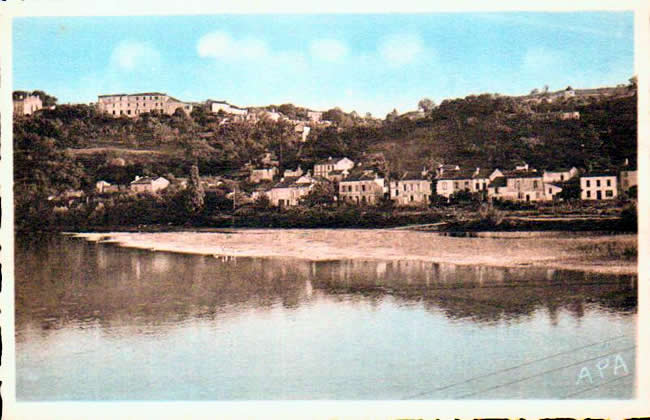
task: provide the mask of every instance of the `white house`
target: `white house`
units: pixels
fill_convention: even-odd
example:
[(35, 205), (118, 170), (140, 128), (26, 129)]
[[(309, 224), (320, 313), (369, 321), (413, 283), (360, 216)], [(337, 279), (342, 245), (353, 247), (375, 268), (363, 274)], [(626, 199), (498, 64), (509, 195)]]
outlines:
[(334, 171), (338, 171), (351, 170), (354, 166), (354, 162), (346, 157), (340, 158), (334, 158), (330, 157), (326, 160), (320, 161), (315, 163), (314, 168), (314, 176), (319, 176), (330, 180), (330, 172)]
[(552, 170), (545, 170), (543, 173), (543, 181), (546, 183), (560, 182), (564, 182), (570, 180), (578, 175), (578, 170), (574, 167), (569, 168), (559, 168)]
[(136, 176), (135, 180), (130, 183), (130, 187), (131, 191), (138, 193), (144, 192), (155, 193), (159, 191), (163, 190), (169, 186), (170, 182), (163, 177), (151, 178), (153, 177), (142, 177)]
[(581, 195), (581, 200), (609, 200), (614, 199), (618, 196), (617, 181), (617, 175), (604, 171), (602, 172), (592, 172), (584, 174), (580, 177)]
[(432, 193), (431, 182), (427, 171), (415, 172), (407, 172), (402, 173), (397, 179), (390, 181), (390, 197), (396, 204), (404, 206), (427, 206), (431, 201), (431, 197)]

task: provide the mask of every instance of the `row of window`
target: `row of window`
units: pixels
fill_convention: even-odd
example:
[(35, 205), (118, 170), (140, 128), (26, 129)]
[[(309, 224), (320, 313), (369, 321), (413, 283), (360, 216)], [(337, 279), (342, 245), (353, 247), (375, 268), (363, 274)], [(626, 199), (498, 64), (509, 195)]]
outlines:
[[(159, 103), (157, 102), (153, 104), (149, 104), (150, 107), (155, 106), (163, 106), (163, 103)], [(135, 106), (136, 108), (140, 106), (140, 103), (136, 103)], [(132, 104), (128, 102), (127, 107), (131, 107)], [(112, 107), (115, 108), (116, 104), (114, 103), (113, 102)], [(143, 103), (142, 106), (147, 106), (147, 104)]]
[[(610, 198), (614, 196), (614, 194), (613, 190), (606, 190), (605, 192), (605, 196)], [(590, 190), (586, 190), (586, 197), (589, 198), (594, 198), (592, 197), (592, 193)], [(600, 191), (597, 191), (597, 198), (600, 199)]]
[[(475, 188), (477, 191), (482, 189), (486, 189), (487, 183), (485, 182), (480, 182), (482, 183), (477, 182), (475, 185)], [(454, 181), (453, 186), (454, 186), (454, 190), (459, 190), (461, 187), (461, 182), (457, 181)], [(447, 182), (441, 182), (441, 189), (446, 191), (448, 186)], [(469, 189), (470, 185), (470, 181), (464, 181), (463, 186), (465, 189)]]
[[(353, 186), (351, 185), (341, 185), (340, 187), (340, 191), (343, 192), (353, 192)], [(361, 184), (363, 185), (359, 186), (360, 185), (354, 185), (354, 192), (360, 192), (358, 191), (365, 192), (366, 190), (366, 185)]]
[[(129, 97), (122, 96), (120, 97), (115, 97), (103, 99), (103, 100), (110, 101), (114, 101), (119, 99), (119, 101), (125, 101), (133, 100), (133, 98)], [(160, 100), (159, 96), (143, 96), (141, 97), (137, 96), (136, 95), (135, 100), (144, 100), (142, 101), (151, 100)]]
[[(586, 187), (591, 187), (591, 180), (586, 180), (585, 183), (586, 183)], [(600, 187), (601, 185), (601, 180), (597, 179), (596, 182), (596, 187)], [(610, 187), (611, 185), (611, 179), (607, 179), (606, 182), (606, 186)]]

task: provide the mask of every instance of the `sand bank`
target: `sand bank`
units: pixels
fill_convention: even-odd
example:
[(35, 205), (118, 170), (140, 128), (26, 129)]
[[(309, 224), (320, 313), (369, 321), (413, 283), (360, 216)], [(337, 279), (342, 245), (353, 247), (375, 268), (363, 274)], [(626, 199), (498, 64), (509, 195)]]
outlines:
[(171, 252), (221, 256), (258, 257), (289, 257), (315, 261), (351, 259), (372, 260), (414, 260), (465, 265), (478, 265), (509, 267), (533, 266), (621, 274), (637, 274), (637, 261), (603, 254), (600, 249), (636, 249), (637, 235), (589, 236), (557, 233), (553, 234), (462, 238), (442, 236), (434, 233), (385, 229), (379, 230), (345, 229), (238, 229), (218, 232), (112, 233), (86, 233), (73, 235), (89, 240), (113, 243), (126, 247)]

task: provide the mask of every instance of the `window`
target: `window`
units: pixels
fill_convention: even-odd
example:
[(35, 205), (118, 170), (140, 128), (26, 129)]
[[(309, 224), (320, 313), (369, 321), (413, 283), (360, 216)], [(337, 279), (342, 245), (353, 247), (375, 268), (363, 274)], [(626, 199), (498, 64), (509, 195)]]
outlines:
[(564, 181), (564, 176), (562, 173), (560, 176), (560, 180), (563, 181)]
[(446, 182), (442, 182), (441, 184), (441, 188), (442, 190), (446, 190), (447, 188), (447, 184)]
[(552, 194), (552, 189), (549, 188), (548, 193), (551, 194)]
[(606, 197), (613, 197), (613, 190), (606, 190)]
[(596, 180), (596, 186), (599, 187), (601, 186), (601, 182), (600, 180)]
[(367, 191), (366, 190), (366, 186), (364, 185), (361, 186), (363, 192)]
[(459, 188), (459, 184), (458, 182), (454, 182), (454, 189), (458, 189)]
[(128, 115), (131, 115), (131, 110), (127, 110)]
[(405, 183), (403, 186), (403, 190), (406, 191), (407, 191), (407, 186)]
[(590, 187), (590, 180), (586, 180), (586, 187)]
[(395, 196), (399, 196), (399, 189), (396, 189), (395, 192)]
[(410, 197), (410, 201), (413, 202), (414, 201), (414, 197), (412, 194)]
[(591, 191), (589, 190), (586, 191), (586, 196), (587, 198), (591, 198)]
[(611, 185), (611, 180), (609, 179), (606, 180), (606, 184), (609, 188)]
[(478, 183), (475, 184), (475, 189), (478, 190), (480, 189), (480, 184)]

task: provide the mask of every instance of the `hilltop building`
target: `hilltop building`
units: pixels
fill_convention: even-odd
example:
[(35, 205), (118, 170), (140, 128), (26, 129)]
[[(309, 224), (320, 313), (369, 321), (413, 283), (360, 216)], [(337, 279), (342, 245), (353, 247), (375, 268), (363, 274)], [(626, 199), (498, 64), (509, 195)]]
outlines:
[(25, 92), (13, 92), (13, 111), (14, 115), (30, 115), (39, 110), (43, 107), (41, 98), (35, 95), (31, 95)]
[(118, 117), (123, 115), (131, 118), (136, 117), (143, 113), (155, 111), (171, 115), (179, 108), (188, 114), (192, 111), (194, 105), (186, 103), (160, 92), (149, 92), (148, 93), (120, 94), (98, 95), (98, 110), (113, 116)]

